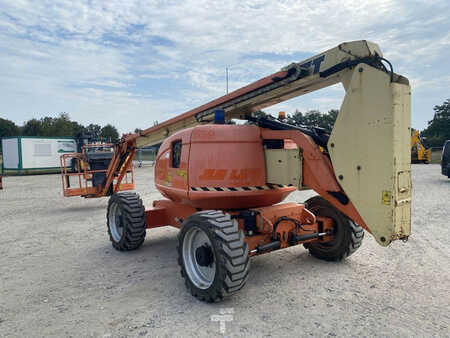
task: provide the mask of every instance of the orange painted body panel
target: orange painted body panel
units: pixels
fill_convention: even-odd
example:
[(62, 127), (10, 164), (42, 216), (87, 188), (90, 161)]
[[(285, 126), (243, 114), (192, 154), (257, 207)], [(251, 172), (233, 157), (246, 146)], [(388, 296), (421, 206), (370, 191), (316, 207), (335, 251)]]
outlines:
[(276, 130), (262, 129), (262, 137), (265, 139), (290, 139), (297, 144), (302, 151), (303, 157), (303, 180), (302, 185), (312, 189), (332, 204), (345, 215), (368, 231), (371, 232), (351, 201), (345, 204), (340, 203), (330, 192), (336, 192), (345, 194), (337, 181), (330, 159), (310, 137), (299, 131), (293, 130), (278, 131)]
[(203, 209), (246, 209), (272, 205), (282, 201), (292, 192), (297, 189), (294, 187), (287, 187), (282, 189), (261, 191), (256, 190), (254, 191), (237, 191), (239, 192), (232, 191), (222, 192), (210, 191), (206, 192), (200, 191), (195, 192), (191, 191), (190, 194), (190, 201), (193, 206)]
[[(64, 197), (82, 196), (88, 198), (96, 198), (101, 191), (101, 190), (95, 187), (91, 187), (87, 186), (88, 187), (76, 188), (65, 188), (63, 192)], [(134, 183), (122, 183), (119, 185), (115, 184), (113, 185), (113, 189), (118, 192), (121, 191), (125, 191), (134, 190), (135, 186)]]
[(188, 205), (167, 200), (155, 200), (153, 203), (153, 208), (146, 210), (146, 224), (147, 228), (152, 228), (166, 226), (173, 226), (179, 228), (181, 227), (181, 223), (189, 216), (193, 214), (198, 210)]
[(297, 144), (293, 141), (289, 139), (285, 139), (284, 142), (284, 149), (298, 149), (298, 148)]
[[(158, 190), (167, 198), (176, 202), (189, 204), (189, 200), (188, 195), (189, 191), (188, 178), (188, 166), (190, 150), (190, 140), (192, 129), (186, 129), (167, 139), (161, 146), (157, 155), (155, 169), (155, 184)], [(171, 149), (172, 143), (176, 141), (181, 141), (182, 145), (180, 164), (179, 168), (172, 168), (171, 165), (172, 158)]]
[[(263, 144), (263, 140), (285, 140), (285, 148), (300, 148), (303, 156), (302, 185), (313, 189), (351, 219), (369, 231), (365, 223), (350, 200), (344, 204), (338, 201), (330, 192), (345, 195), (336, 179), (330, 159), (310, 137), (297, 130), (271, 130), (248, 125), (203, 125), (181, 131), (166, 139), (160, 148), (155, 169), (155, 180), (156, 186), (164, 196), (173, 201), (201, 209), (245, 209), (269, 206), (281, 202), (296, 188), (283, 186), (276, 189), (266, 189), (266, 177)], [(171, 150), (172, 144), (178, 140), (182, 142), (181, 160), (178, 168), (171, 168), (172, 155)]]
[[(313, 232), (317, 229), (315, 216), (305, 209), (304, 204), (292, 203), (282, 203), (284, 204), (274, 205), (262, 208), (254, 209), (261, 213), (264, 216), (265, 228), (269, 228), (271, 233), (273, 230), (273, 225), (280, 217), (288, 217), (297, 220), (302, 224), (304, 228)], [(281, 249), (290, 246), (288, 242), (289, 238), (289, 234), (294, 234), (298, 230), (292, 221), (283, 221), (278, 224), (275, 231), (281, 243)], [(299, 230), (297, 234), (302, 234), (303, 230)]]
[[(266, 188), (266, 174), (264, 154), (260, 128), (255, 126), (241, 125), (205, 125), (183, 130), (170, 137), (162, 144), (158, 153), (155, 169), (155, 183), (158, 190), (166, 197), (172, 201), (189, 205), (196, 208), (207, 209), (244, 209), (271, 205), (283, 201), (291, 192), (295, 191), (296, 187), (278, 187), (271, 189)], [(181, 159), (179, 168), (171, 168), (172, 155), (171, 150), (172, 145), (180, 139), (182, 143)]]
[(208, 125), (194, 128), (193, 127), (191, 138), (191, 153), (189, 161), (189, 185), (195, 187), (232, 187), (255, 186), (262, 186), (266, 184), (266, 179), (264, 154), (261, 142), (260, 129), (255, 126)]
[(264, 214), (265, 218), (272, 223), (275, 223), (279, 218), (284, 216), (292, 218), (298, 220), (301, 224), (306, 225), (311, 225), (315, 223), (315, 216), (307, 210), (305, 209), (305, 205), (293, 202), (289, 202), (278, 205), (273, 205), (266, 207), (253, 209), (259, 211)]

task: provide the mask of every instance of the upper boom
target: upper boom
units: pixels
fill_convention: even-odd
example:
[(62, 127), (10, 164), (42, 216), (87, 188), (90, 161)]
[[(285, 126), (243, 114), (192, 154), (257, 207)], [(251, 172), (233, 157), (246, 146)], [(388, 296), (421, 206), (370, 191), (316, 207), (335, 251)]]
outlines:
[[(152, 127), (142, 131), (139, 135), (130, 136), (129, 139), (135, 139), (138, 147), (148, 146), (160, 143), (163, 139), (179, 130), (199, 124), (212, 122), (215, 109), (223, 109), (226, 113), (226, 119), (246, 119), (246, 115), (253, 112), (284, 101), (337, 83), (342, 81), (341, 76), (342, 71), (359, 63), (365, 63), (377, 68), (387, 70), (382, 63), (382, 52), (376, 44), (364, 40), (345, 43), (298, 63), (292, 63), (279, 71), (212, 101)], [(392, 74), (398, 81), (398, 75)]]

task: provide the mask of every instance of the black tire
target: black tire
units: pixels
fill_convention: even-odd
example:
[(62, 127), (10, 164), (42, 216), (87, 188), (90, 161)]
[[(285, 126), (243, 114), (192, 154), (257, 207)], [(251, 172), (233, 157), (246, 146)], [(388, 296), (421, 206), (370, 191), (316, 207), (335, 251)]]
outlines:
[[(200, 300), (208, 302), (215, 302), (220, 301), (242, 289), (247, 281), (250, 263), (248, 253), (248, 247), (244, 239), (244, 232), (238, 228), (238, 223), (228, 215), (220, 211), (209, 210), (196, 213), (188, 217), (184, 222), (178, 237), (178, 262), (181, 268), (181, 274), (185, 281), (185, 285), (192, 295)], [(213, 254), (212, 258), (214, 264), (213, 277), (211, 277), (211, 284), (202, 288), (197, 286), (192, 277), (192, 270), (186, 269), (186, 264), (189, 264), (189, 260), (186, 256), (186, 248), (188, 241), (185, 240), (187, 234), (193, 231), (202, 232), (208, 237), (210, 249)], [(194, 264), (200, 265), (196, 257), (197, 261)]]
[(144, 241), (146, 234), (145, 211), (142, 201), (137, 193), (129, 192), (122, 192), (111, 196), (108, 203), (107, 222), (108, 233), (113, 247), (120, 251), (127, 251), (134, 250), (140, 247)]
[(356, 224), (339, 211), (330, 203), (320, 196), (315, 196), (306, 201), (305, 204), (307, 209), (317, 216), (324, 216), (332, 218), (335, 224), (335, 229), (334, 238), (332, 241), (323, 243), (317, 242), (305, 244), (311, 255), (319, 259), (330, 261), (340, 261), (352, 255), (361, 245), (364, 237), (364, 231), (362, 227)]

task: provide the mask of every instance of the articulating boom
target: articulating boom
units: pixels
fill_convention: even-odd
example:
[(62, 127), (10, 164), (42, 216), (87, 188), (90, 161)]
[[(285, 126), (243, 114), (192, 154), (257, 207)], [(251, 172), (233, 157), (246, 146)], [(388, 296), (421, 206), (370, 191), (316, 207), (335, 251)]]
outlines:
[[(345, 87), (346, 94), (331, 135), (327, 135), (318, 129), (304, 129), (269, 120), (257, 120), (264, 139), (277, 139), (280, 130), (284, 131), (285, 138), (293, 140), (303, 152), (303, 169), (306, 175), (301, 185), (315, 190), (348, 217), (372, 233), (380, 245), (387, 245), (394, 239), (407, 239), (410, 233), (411, 190), (410, 171), (410, 88), (407, 78), (394, 73), (391, 64), (383, 58), (378, 45), (367, 41), (356, 41), (345, 43), (301, 62), (288, 65), (280, 71), (201, 106), (139, 133), (125, 135), (115, 149), (115, 154), (109, 165), (105, 184), (99, 192), (98, 197), (119, 191), (121, 179), (131, 165), (137, 147), (157, 144), (177, 131), (198, 125), (212, 123), (215, 110), (224, 110), (226, 119), (250, 119), (253, 112), (284, 101), (340, 82)], [(319, 173), (325, 173), (328, 181), (319, 180)], [(111, 185), (115, 178), (118, 182), (113, 189)]]

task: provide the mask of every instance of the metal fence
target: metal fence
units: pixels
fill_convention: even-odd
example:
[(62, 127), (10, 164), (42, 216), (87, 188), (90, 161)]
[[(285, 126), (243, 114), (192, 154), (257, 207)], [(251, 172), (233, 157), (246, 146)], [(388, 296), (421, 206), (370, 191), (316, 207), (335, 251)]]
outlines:
[(157, 149), (148, 149), (142, 148), (144, 149), (137, 149), (136, 154), (134, 161), (134, 166), (137, 167), (150, 166), (154, 166), (155, 161), (157, 153)]

